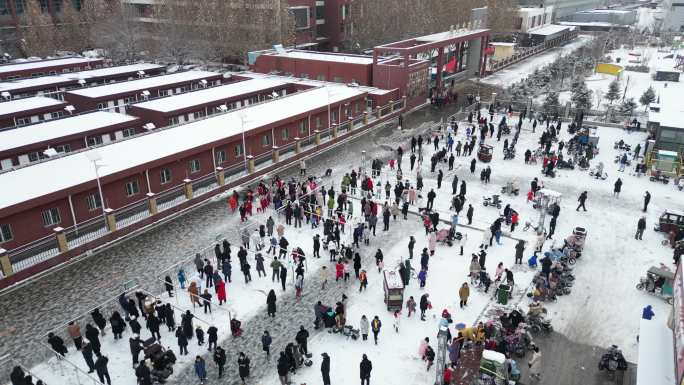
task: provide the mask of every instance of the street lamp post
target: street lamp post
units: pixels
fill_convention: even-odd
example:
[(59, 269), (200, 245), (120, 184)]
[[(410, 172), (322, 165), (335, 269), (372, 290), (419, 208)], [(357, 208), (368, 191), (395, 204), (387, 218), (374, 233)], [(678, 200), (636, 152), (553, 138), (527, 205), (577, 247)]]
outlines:
[(244, 114), (243, 113), (239, 113), (238, 115), (241, 121), (242, 140), (243, 154), (244, 164), (245, 170), (248, 170), (247, 162), (246, 145), (245, 132), (246, 118)]
[(101, 203), (102, 216), (106, 223), (105, 201), (103, 196), (101, 184), (99, 176), (99, 168), (105, 166), (102, 164), (98, 164), (98, 161), (102, 160), (101, 155), (96, 151), (90, 151), (85, 154), (92, 163), (94, 168), (99, 195)]

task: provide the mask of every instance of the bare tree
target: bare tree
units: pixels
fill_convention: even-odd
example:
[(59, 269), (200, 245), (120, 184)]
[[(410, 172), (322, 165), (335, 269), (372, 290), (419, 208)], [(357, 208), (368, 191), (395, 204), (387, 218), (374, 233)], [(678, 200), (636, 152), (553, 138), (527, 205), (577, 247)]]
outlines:
[(58, 26), (59, 32), (58, 38), (61, 44), (60, 48), (78, 52), (80, 52), (88, 48), (92, 47), (91, 41), (90, 28), (85, 19), (85, 15), (78, 11), (74, 6), (72, 1), (66, 0), (63, 4)]
[(107, 2), (103, 0), (92, 0), (91, 8), (86, 11), (88, 20), (95, 21), (91, 25), (90, 33), (93, 39), (94, 45), (105, 50), (107, 56), (116, 62), (130, 62), (140, 59), (149, 49), (143, 27), (140, 22), (135, 19), (137, 16), (131, 6), (121, 2)]
[(40, 4), (37, 0), (27, 0), (25, 4), (25, 10), (24, 15), (20, 21), (20, 49), (25, 56), (45, 56), (55, 52), (55, 39), (57, 30), (49, 14), (42, 12)]
[(514, 30), (515, 24), (519, 16), (519, 8), (516, 0), (487, 0), (487, 22), (493, 36), (509, 35)]

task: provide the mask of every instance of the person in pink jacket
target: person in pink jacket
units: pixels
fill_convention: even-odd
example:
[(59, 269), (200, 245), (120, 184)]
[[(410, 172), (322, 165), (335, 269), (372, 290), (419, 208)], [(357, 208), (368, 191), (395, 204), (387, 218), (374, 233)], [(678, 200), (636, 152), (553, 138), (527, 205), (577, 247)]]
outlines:
[(437, 239), (436, 237), (436, 233), (433, 231), (431, 231), (428, 236), (428, 247), (431, 256), (434, 255), (434, 252), (436, 248)]
[(426, 336), (424, 340), (421, 340), (418, 351), (418, 354), (424, 361), (425, 357), (425, 353), (429, 344), (429, 338), (427, 337)]

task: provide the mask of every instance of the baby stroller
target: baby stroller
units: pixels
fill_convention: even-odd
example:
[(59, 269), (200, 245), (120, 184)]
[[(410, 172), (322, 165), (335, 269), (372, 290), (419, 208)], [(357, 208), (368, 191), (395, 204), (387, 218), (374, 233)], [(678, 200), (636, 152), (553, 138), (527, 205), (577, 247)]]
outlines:
[(334, 333), (338, 333), (341, 334), (345, 336), (349, 339), (350, 337), (353, 341), (358, 339), (360, 334), (360, 330), (359, 329), (355, 329), (350, 325), (346, 325), (342, 327), (333, 326), (332, 330), (330, 330)]
[(233, 337), (240, 337), (243, 331), (241, 328), (241, 321), (238, 320), (234, 318), (230, 320), (230, 325), (231, 333)]

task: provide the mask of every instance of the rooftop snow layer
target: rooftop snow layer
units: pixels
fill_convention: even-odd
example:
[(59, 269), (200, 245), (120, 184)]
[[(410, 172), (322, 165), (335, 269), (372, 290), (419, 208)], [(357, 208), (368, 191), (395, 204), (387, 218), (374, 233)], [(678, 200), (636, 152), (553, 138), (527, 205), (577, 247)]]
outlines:
[(183, 109), (207, 104), (250, 93), (266, 90), (277, 87), (286, 85), (288, 83), (280, 80), (264, 78), (266, 79), (254, 79), (237, 82), (224, 85), (176, 95), (135, 104), (136, 107), (157, 111), (165, 113)]
[(675, 361), (675, 354), (673, 344), (673, 332), (668, 327), (665, 321), (666, 317), (661, 316), (650, 320), (641, 319), (639, 328), (638, 361), (638, 366), (636, 382), (637, 385), (668, 385), (676, 383), (674, 363)]
[(86, 79), (113, 76), (129, 73), (136, 73), (139, 71), (147, 71), (155, 69), (162, 69), (166, 66), (150, 63), (138, 63), (140, 64), (135, 64), (120, 66), (116, 66), (97, 69), (66, 74), (64, 76), (75, 79)]
[(65, 102), (56, 99), (45, 97), (28, 97), (30, 98), (17, 99), (0, 103), (0, 116), (11, 115), (26, 111), (65, 104)]
[(289, 57), (287, 58), (314, 60), (334, 62), (339, 62), (357, 64), (373, 64), (373, 58), (369, 56), (334, 54), (330, 54), (306, 51), (296, 51), (288, 51), (284, 53), (277, 53), (273, 54), (274, 56)]
[(535, 30), (533, 30), (528, 33), (535, 35), (540, 35), (547, 36), (562, 32), (570, 29), (570, 27), (563, 25), (559, 25), (551, 24)]
[[(268, 103), (260, 104), (152, 133), (65, 156), (0, 174), (0, 185), (4, 186), (3, 194), (0, 194), (0, 208), (5, 208), (58, 191), (89, 182), (95, 179), (92, 163), (87, 157), (87, 153), (98, 152), (102, 158), (99, 174), (101, 178), (153, 161), (173, 157), (180, 152), (195, 148), (239, 134), (243, 132), (241, 116), (245, 118), (245, 131), (265, 126), (314, 109), (323, 108), (328, 105), (328, 91), (323, 87), (297, 93), (287, 97), (276, 99)], [(356, 88), (341, 86), (329, 87), (329, 101), (334, 103), (365, 94)]]
[(0, 66), (0, 75), (7, 73), (19, 71), (52, 67), (59, 66), (81, 64), (88, 64), (97, 61), (101, 61), (101, 59), (97, 59), (74, 57), (68, 58), (50, 60), (44, 60), (4, 65)]
[(415, 39), (419, 41), (433, 42), (445, 40), (475, 34), (482, 32), (487, 31), (487, 29), (475, 29), (477, 30), (472, 30), (458, 31), (458, 30), (442, 32), (424, 36)]
[(69, 77), (64, 75), (57, 75), (55, 76), (50, 76), (31, 78), (10, 81), (4, 82), (0, 82), (0, 92), (6, 91), (12, 93), (13, 91), (27, 88), (40, 87), (47, 87), (67, 83), (75, 84), (75, 79)]
[[(136, 120), (137, 118), (132, 116), (110, 112), (99, 111), (91, 113), (66, 118), (48, 121), (23, 127), (0, 131), (0, 152), (33, 144), (90, 131), (118, 124)], [(57, 173), (61, 173), (68, 170), (71, 171), (74, 169), (65, 168), (59, 172), (57, 168), (53, 171)]]
[(210, 77), (213, 77), (220, 74), (215, 72), (201, 71), (187, 71), (135, 80), (116, 83), (70, 91), (68, 93), (90, 98), (99, 98), (111, 95), (116, 95), (134, 92), (151, 88), (165, 87), (165, 85), (196, 81)]

